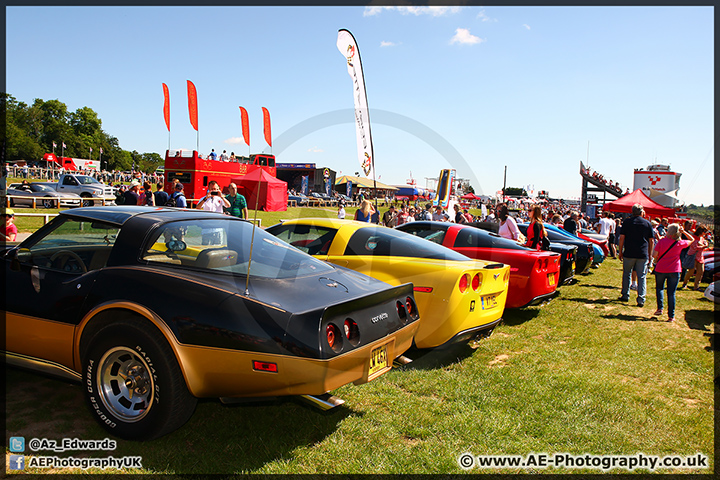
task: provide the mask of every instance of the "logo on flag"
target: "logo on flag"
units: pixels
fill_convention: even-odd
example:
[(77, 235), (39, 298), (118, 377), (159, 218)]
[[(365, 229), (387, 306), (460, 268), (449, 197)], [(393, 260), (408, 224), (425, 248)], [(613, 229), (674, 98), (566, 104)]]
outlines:
[(347, 48), (346, 56), (347, 60), (349, 66), (353, 66), (352, 64), (352, 60), (355, 54), (355, 48), (353, 45), (349, 45)]
[(103, 149), (101, 148), (100, 147), (99, 151), (102, 155), (103, 152)]
[(63, 141), (62, 146), (62, 148), (67, 148), (65, 143)]
[(57, 145), (53, 140), (52, 146), (53, 144), (53, 148), (56, 148), (57, 146)]

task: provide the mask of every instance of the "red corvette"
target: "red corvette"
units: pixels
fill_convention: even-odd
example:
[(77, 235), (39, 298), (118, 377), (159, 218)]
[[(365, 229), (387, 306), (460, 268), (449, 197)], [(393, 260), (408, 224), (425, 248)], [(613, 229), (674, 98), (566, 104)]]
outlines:
[(539, 304), (549, 301), (558, 294), (557, 289), (560, 266), (560, 255), (556, 253), (532, 250), (521, 246), (496, 234), (471, 226), (446, 222), (416, 221), (397, 226), (397, 229), (426, 239), (447, 247), (473, 259), (490, 260), (511, 265), (506, 308), (520, 308)]

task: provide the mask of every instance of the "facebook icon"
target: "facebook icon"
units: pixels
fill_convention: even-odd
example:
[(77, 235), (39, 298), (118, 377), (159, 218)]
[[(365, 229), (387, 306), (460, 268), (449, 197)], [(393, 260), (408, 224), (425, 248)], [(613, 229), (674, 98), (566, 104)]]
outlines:
[(24, 455), (10, 455), (10, 460), (9, 462), (10, 466), (10, 470), (24, 470), (25, 466), (24, 459)]

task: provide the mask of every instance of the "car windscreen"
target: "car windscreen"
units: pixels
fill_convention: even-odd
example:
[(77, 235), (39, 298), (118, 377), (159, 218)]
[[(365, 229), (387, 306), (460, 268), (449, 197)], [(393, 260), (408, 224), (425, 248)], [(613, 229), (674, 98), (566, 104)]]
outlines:
[(407, 233), (383, 227), (368, 227), (358, 229), (351, 237), (344, 253), (346, 255), (368, 255), (414, 257), (446, 260), (467, 261), (467, 257), (442, 246)]
[(77, 175), (76, 177), (80, 183), (84, 185), (93, 184), (100, 184), (100, 182), (94, 178), (90, 176), (82, 175)]
[[(183, 266), (246, 275), (250, 264), (250, 274), (254, 276), (274, 279), (291, 278), (335, 271), (333, 267), (302, 252), (262, 230), (255, 227), (253, 241), (253, 226), (249, 222), (227, 219), (197, 219), (195, 220), (180, 220), (163, 224), (153, 232), (143, 250), (141, 259), (149, 262)], [(251, 244), (254, 243), (251, 263), (250, 261)]]
[(44, 185), (35, 184), (31, 185), (31, 190), (34, 192), (56, 192), (56, 191), (48, 186)]

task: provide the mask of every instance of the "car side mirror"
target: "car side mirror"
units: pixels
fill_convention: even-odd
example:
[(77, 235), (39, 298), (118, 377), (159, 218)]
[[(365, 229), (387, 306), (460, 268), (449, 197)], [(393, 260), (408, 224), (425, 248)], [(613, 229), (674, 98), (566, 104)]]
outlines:
[(173, 239), (173, 240), (168, 241), (165, 245), (168, 251), (175, 252), (183, 251), (187, 248), (187, 244), (184, 242), (180, 240)]

